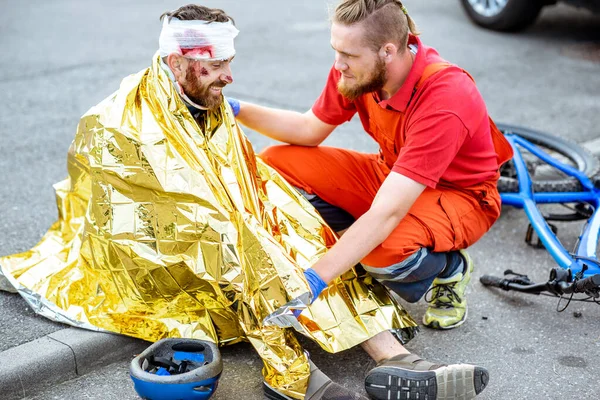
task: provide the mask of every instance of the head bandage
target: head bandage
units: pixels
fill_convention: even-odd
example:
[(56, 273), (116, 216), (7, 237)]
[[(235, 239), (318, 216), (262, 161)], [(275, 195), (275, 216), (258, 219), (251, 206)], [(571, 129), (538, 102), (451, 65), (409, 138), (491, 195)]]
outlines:
[(165, 57), (172, 53), (176, 53), (195, 60), (226, 60), (235, 55), (234, 39), (239, 32), (235, 27), (231, 21), (225, 22), (211, 22), (195, 20), (181, 20), (174, 18), (165, 17), (159, 40), (159, 52), (161, 57)]

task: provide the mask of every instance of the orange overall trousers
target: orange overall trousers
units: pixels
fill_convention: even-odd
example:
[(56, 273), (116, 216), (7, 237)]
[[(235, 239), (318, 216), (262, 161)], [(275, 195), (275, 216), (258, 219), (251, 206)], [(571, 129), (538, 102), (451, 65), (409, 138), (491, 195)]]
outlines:
[[(392, 233), (384, 241), (362, 260), (363, 265), (378, 268), (384, 268), (402, 261), (420, 249), (425, 248), (433, 252), (448, 252), (466, 248), (474, 243), (487, 232), (500, 215), (500, 197), (496, 187), (497, 177), (466, 188), (440, 184), (434, 189), (427, 187)], [(328, 203), (344, 210), (357, 219), (369, 209), (381, 185), (391, 170), (394, 161), (393, 154), (386, 156), (390, 146), (389, 141), (396, 138), (375, 137), (382, 150), (381, 154), (366, 154), (348, 150), (323, 146), (309, 147), (290, 145), (273, 146), (264, 150), (260, 156), (268, 164), (277, 170), (288, 182), (310, 194), (315, 194)], [(493, 139), (500, 165), (512, 157), (510, 145), (490, 118)], [(444, 68), (449, 64), (429, 64), (417, 86), (440, 69)], [(369, 108), (374, 112), (381, 109), (373, 99), (374, 107)]]

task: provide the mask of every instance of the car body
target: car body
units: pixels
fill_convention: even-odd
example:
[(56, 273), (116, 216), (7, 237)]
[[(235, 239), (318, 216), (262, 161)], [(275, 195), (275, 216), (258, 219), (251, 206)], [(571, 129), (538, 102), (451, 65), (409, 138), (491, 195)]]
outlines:
[(470, 19), (476, 24), (489, 29), (501, 31), (518, 31), (524, 29), (533, 23), (537, 18), (542, 8), (560, 2), (569, 4), (573, 6), (585, 8), (595, 13), (600, 13), (600, 0), (460, 0), (463, 7)]

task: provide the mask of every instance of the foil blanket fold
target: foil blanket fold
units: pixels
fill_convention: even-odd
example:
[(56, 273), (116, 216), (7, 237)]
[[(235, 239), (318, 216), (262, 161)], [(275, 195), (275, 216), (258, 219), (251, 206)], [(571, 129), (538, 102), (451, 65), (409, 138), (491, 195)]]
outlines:
[[(114, 332), (152, 341), (168, 337), (183, 337), (209, 340), (223, 345), (249, 339), (263, 361), (265, 381), (291, 398), (303, 399), (310, 373), (307, 357), (290, 329), (261, 325), (264, 318), (289, 301), (309, 290), (301, 270), (310, 267), (336, 240), (335, 235), (305, 199), (254, 153), (252, 147), (237, 124), (226, 101), (215, 112), (204, 112), (195, 120), (181, 100), (156, 56), (151, 67), (123, 80), (118, 90), (82, 116), (68, 155), (68, 178), (55, 186), (59, 218), (35, 247), (24, 253), (0, 258), (0, 287), (19, 292), (38, 313), (52, 319), (83, 328)], [(299, 331), (330, 352), (344, 351), (385, 330), (395, 330), (410, 338), (417, 325), (379, 283), (355, 268), (333, 282), (299, 318)]]

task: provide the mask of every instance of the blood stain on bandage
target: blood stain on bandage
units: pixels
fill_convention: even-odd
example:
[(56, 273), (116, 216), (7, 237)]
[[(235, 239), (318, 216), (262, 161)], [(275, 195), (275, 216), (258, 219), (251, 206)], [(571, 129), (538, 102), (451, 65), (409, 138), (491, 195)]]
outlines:
[(187, 30), (181, 35), (175, 35), (180, 37), (180, 40), (185, 39), (188, 45), (191, 44), (196, 44), (200, 46), (188, 47), (183, 48), (183, 44), (180, 45), (182, 55), (191, 57), (200, 56), (198, 57), (208, 56), (208, 58), (214, 58), (214, 48), (212, 45), (208, 44), (209, 42), (204, 35), (196, 31), (192, 30)]
[(213, 46), (204, 46), (200, 47), (187, 49), (182, 48), (181, 51), (182, 51), (182, 55), (192, 57), (201, 56), (199, 57), (208, 56), (208, 58), (214, 58), (214, 50)]

